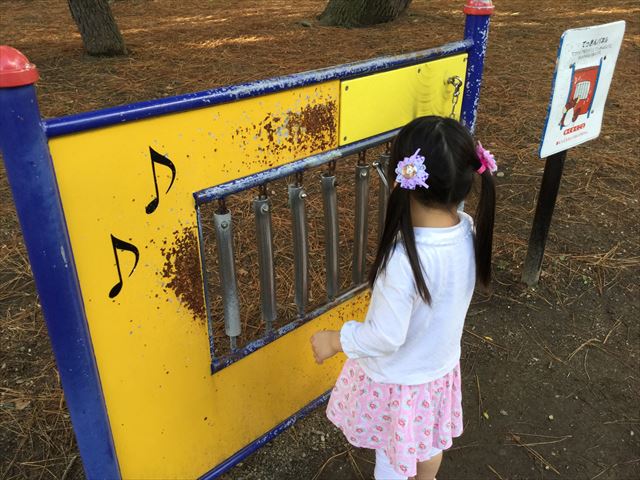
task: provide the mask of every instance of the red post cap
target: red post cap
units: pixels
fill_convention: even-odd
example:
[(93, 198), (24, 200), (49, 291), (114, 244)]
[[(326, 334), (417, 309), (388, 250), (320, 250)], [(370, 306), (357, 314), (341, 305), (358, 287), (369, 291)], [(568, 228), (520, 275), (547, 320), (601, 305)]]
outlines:
[(4, 45), (0, 45), (0, 88), (15, 87), (29, 85), (34, 83), (38, 80), (39, 76), (36, 66), (30, 62), (21, 52), (11, 47)]
[(470, 15), (491, 15), (494, 10), (494, 6), (491, 0), (467, 0), (463, 10), (465, 14)]

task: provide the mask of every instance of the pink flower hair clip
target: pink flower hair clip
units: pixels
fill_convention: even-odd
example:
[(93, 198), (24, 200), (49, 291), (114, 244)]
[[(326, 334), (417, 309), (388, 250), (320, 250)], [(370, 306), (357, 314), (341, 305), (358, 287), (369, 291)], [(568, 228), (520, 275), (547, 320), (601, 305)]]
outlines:
[(481, 165), (477, 170), (477, 174), (482, 174), (485, 170), (489, 170), (490, 173), (493, 174), (498, 170), (496, 162), (494, 156), (490, 151), (485, 149), (479, 141), (476, 147), (476, 153), (480, 161)]
[(418, 185), (428, 189), (430, 187), (425, 183), (429, 176), (424, 165), (425, 160), (424, 156), (419, 155), (420, 149), (419, 147), (414, 154), (409, 157), (406, 157), (398, 163), (395, 172), (397, 174), (396, 181), (400, 186), (402, 188), (414, 190)]

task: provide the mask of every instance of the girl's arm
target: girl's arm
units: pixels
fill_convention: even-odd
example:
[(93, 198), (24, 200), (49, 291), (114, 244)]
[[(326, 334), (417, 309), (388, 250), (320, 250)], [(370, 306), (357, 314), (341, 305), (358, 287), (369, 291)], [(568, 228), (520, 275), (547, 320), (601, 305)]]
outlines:
[(353, 321), (345, 323), (340, 331), (326, 331), (316, 333), (311, 340), (316, 361), (320, 363), (341, 350), (350, 358), (377, 357), (391, 354), (405, 343), (416, 293), (412, 270), (406, 256), (399, 248), (391, 257), (384, 272), (379, 275), (375, 283), (368, 312), (364, 323)]
[(311, 339), (312, 349), (315, 360), (318, 364), (322, 364), (324, 360), (328, 359), (337, 353), (343, 351), (340, 340), (340, 332), (335, 330), (330, 330), (328, 331), (320, 331), (313, 335)]

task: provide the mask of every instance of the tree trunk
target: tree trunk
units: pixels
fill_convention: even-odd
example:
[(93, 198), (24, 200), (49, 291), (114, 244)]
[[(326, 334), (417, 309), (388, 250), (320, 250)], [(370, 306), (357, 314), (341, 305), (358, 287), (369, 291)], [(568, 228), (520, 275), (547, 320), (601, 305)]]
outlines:
[(408, 8), (412, 0), (330, 0), (324, 11), (318, 18), (321, 24), (328, 26), (357, 27), (363, 27), (381, 23), (389, 22), (395, 19)]
[(108, 56), (125, 55), (127, 52), (122, 36), (116, 23), (107, 0), (68, 0), (68, 4), (73, 18), (78, 27), (86, 51), (89, 55), (100, 56)]

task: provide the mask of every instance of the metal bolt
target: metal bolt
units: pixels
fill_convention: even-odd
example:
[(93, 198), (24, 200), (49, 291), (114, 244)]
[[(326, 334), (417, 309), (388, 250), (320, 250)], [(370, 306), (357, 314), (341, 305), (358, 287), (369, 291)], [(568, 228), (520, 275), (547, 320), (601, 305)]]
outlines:
[(300, 198), (305, 199), (303, 198), (307, 198), (307, 196), (306, 192), (301, 192), (300, 194)]
[(261, 206), (261, 209), (262, 213), (266, 213), (269, 212), (269, 206), (266, 204), (265, 204)]
[(367, 172), (366, 171), (362, 171), (361, 174), (362, 177), (366, 177), (367, 176)]
[(224, 229), (228, 228), (229, 224), (228, 221), (224, 221), (222, 222), (221, 223), (221, 228)]

